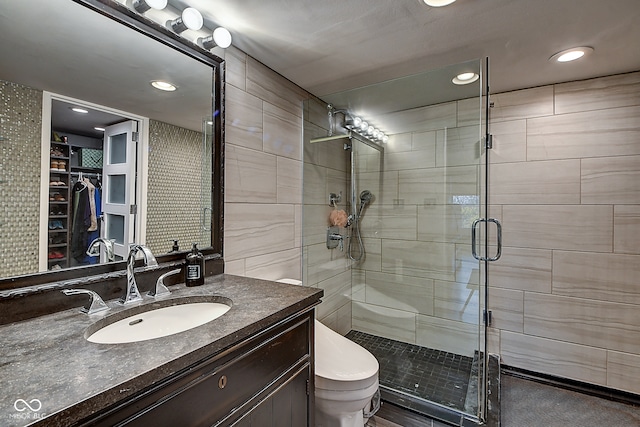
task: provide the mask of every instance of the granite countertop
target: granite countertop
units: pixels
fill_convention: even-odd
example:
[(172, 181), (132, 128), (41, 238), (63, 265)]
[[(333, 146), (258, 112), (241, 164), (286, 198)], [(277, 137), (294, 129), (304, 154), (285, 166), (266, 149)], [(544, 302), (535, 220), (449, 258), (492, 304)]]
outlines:
[[(299, 311), (316, 304), (322, 296), (322, 290), (230, 275), (220, 275), (207, 278), (203, 286), (188, 288), (181, 284), (169, 286), (172, 293), (167, 299), (209, 296), (223, 296), (233, 300), (233, 307), (220, 318), (199, 327), (173, 335), (141, 342), (111, 345), (90, 343), (85, 338), (85, 330), (95, 322), (123, 310), (112, 301), (106, 301), (112, 309), (104, 315), (87, 316), (76, 308), (0, 327), (0, 374), (2, 389), (0, 400), (0, 425), (8, 427), (30, 425), (67, 426), (119, 401), (135, 394), (141, 390)], [(144, 304), (153, 304), (155, 299), (145, 296)]]

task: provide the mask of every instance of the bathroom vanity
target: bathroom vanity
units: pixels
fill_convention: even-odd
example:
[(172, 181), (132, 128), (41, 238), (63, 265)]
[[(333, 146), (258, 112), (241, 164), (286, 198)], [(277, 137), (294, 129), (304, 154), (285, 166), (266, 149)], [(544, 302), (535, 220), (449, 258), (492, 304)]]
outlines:
[(144, 341), (120, 344), (98, 344), (87, 341), (88, 332), (108, 316), (124, 317), (124, 310), (142, 310), (116, 307), (114, 301), (107, 301), (112, 308), (105, 316), (80, 313), (80, 307), (5, 325), (0, 327), (0, 375), (3, 379), (3, 392), (0, 398), (0, 424), (4, 426), (40, 425), (53, 426), (163, 426), (227, 425), (244, 426), (298, 426), (313, 425), (314, 391), (313, 348), (314, 306), (320, 302), (323, 290), (227, 275), (217, 275), (206, 279), (205, 285), (192, 288), (179, 284), (170, 287), (171, 295), (159, 302), (146, 296), (143, 305), (170, 305), (169, 299), (182, 303), (220, 297), (231, 301), (232, 309), (211, 322), (176, 334)]

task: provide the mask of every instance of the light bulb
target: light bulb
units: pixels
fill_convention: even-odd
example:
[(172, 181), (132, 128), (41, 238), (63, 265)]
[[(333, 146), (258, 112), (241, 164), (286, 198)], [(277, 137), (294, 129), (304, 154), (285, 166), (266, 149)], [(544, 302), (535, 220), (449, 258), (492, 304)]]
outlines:
[(223, 48), (227, 48), (231, 45), (232, 39), (230, 32), (226, 28), (222, 27), (217, 27), (213, 32), (213, 40), (219, 47)]
[(457, 0), (424, 0), (425, 4), (426, 4), (432, 7), (441, 7), (446, 6), (456, 1)]
[(472, 83), (478, 80), (479, 79), (479, 75), (475, 73), (471, 72), (466, 72), (464, 73), (458, 74), (454, 79), (453, 77), (452, 82), (457, 85), (464, 85)]
[(174, 91), (178, 88), (177, 87), (171, 83), (165, 81), (155, 80), (157, 81), (152, 81), (150, 82), (153, 87), (160, 90), (167, 91)]
[(468, 72), (466, 73), (462, 73), (458, 75), (457, 76), (458, 79), (464, 81), (470, 80), (470, 79), (474, 78), (476, 74), (472, 72)]
[(201, 14), (197, 9), (189, 7), (184, 10), (182, 14), (182, 19), (186, 27), (189, 29), (196, 31), (201, 29), (203, 25), (203, 18)]
[(575, 50), (575, 51), (568, 52), (564, 54), (559, 56), (557, 59), (558, 62), (567, 62), (575, 60), (580, 58), (584, 56), (585, 52), (579, 50)]
[(134, 0), (132, 5), (135, 10), (139, 13), (144, 13), (151, 9), (160, 10), (164, 9), (167, 5), (167, 0)]
[(201, 14), (197, 9), (189, 7), (183, 10), (181, 16), (171, 21), (167, 21), (167, 26), (176, 33), (178, 34), (188, 29), (196, 31), (201, 29), (204, 23), (204, 20)]
[(212, 49), (217, 46), (224, 49), (228, 48), (231, 44), (232, 39), (231, 35), (227, 29), (223, 27), (218, 27), (213, 31), (212, 35), (204, 38), (198, 38), (197, 44), (208, 50)]
[(553, 55), (548, 59), (551, 61), (562, 62), (560, 63), (573, 61), (581, 58), (592, 53), (595, 50), (591, 47), (583, 46), (581, 47), (576, 47), (564, 50)]

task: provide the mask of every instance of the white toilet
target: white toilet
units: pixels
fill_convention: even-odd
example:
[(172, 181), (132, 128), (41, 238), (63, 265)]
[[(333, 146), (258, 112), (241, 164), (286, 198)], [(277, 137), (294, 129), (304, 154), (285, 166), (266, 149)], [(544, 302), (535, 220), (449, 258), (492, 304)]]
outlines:
[[(372, 415), (379, 408), (378, 375), (379, 365), (377, 359), (368, 351), (359, 345), (335, 332), (315, 319), (315, 427), (363, 427), (368, 417)], [(283, 279), (278, 282), (301, 285), (300, 281), (289, 279)]]
[[(315, 319), (315, 417), (316, 427), (361, 427), (366, 423), (365, 412), (369, 417), (379, 408), (378, 379), (379, 364), (375, 357), (364, 348), (330, 329)], [(374, 403), (374, 394), (377, 399)]]

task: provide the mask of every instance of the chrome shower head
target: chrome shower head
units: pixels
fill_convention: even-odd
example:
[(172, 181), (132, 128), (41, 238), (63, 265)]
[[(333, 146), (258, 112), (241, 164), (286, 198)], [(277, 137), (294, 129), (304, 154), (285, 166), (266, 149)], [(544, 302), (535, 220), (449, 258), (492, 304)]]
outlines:
[(369, 204), (370, 204), (374, 196), (373, 195), (369, 190), (365, 190), (360, 193), (360, 201), (362, 206)]
[(365, 207), (369, 204), (370, 204), (374, 197), (374, 196), (369, 190), (365, 190), (360, 193), (360, 204), (358, 212), (358, 218), (360, 218)]

